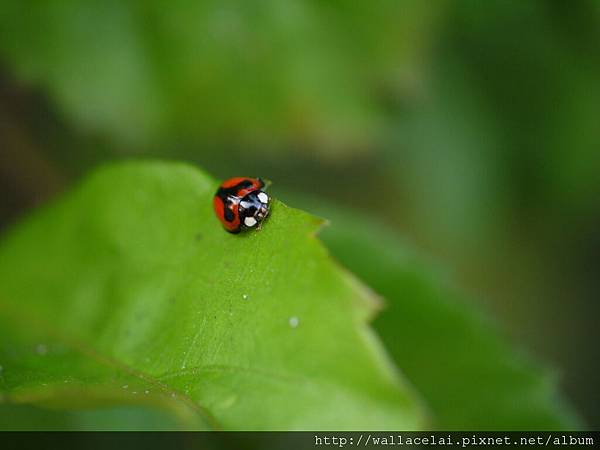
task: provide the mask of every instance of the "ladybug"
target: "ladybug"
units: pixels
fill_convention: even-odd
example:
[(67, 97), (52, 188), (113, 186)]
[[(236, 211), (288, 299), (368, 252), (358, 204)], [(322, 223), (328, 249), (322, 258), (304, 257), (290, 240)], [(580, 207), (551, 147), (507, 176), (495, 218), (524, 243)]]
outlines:
[(213, 201), (214, 210), (217, 216), (227, 231), (236, 234), (243, 230), (254, 228), (259, 229), (263, 220), (269, 215), (271, 198), (262, 190), (265, 186), (265, 182), (259, 178), (235, 177), (227, 180), (222, 183), (215, 194)]

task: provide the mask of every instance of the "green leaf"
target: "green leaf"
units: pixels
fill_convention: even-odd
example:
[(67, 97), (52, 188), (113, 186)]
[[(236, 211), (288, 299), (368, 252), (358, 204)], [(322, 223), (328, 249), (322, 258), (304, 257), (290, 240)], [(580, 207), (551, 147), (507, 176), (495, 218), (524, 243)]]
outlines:
[(261, 231), (238, 235), (226, 234), (212, 212), (212, 196), (218, 183), (190, 166), (168, 163), (125, 163), (102, 169), (70, 193), (14, 229), (0, 246), (0, 399), (10, 403), (66, 410), (98, 408), (146, 407), (168, 412), (185, 429), (416, 429), (424, 425), (420, 406), (394, 369), (367, 323), (376, 308), (374, 298), (355, 278), (335, 264), (315, 236), (321, 221), (275, 201), (271, 215)]
[(26, 405), (0, 404), (0, 431), (42, 431), (65, 430), (92, 431), (126, 431), (130, 430), (153, 431), (160, 431), (179, 430), (182, 424), (176, 420), (176, 416), (169, 414), (165, 411), (136, 405), (116, 406), (82, 410), (60, 411)]
[(301, 203), (331, 218), (331, 226), (325, 228), (319, 236), (334, 256), (385, 299), (386, 307), (375, 320), (374, 326), (396, 363), (423, 398), (429, 409), (433, 429), (454, 430), (528, 430), (573, 429), (582, 426), (569, 404), (558, 394), (556, 374), (542, 367), (520, 351), (514, 349), (500, 333), (497, 325), (466, 300), (438, 269), (421, 257), (410, 245), (377, 221), (309, 199), (296, 199)]

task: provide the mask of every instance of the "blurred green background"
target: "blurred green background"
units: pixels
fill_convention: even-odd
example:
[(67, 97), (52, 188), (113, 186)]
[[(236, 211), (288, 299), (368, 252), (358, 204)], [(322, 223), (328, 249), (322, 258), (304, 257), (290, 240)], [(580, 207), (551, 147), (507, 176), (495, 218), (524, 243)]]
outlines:
[(153, 1), (136, 2), (64, 0), (60, 2), (3, 1), (0, 8), (0, 224), (4, 229), (33, 207), (60, 192), (97, 164), (113, 159), (152, 156), (196, 162), (219, 177), (258, 175), (274, 181), (272, 192), (281, 198), (312, 195), (378, 217), (446, 266), (461, 287), (501, 321), (516, 342), (560, 368), (565, 391), (592, 429), (600, 425), (598, 325), (600, 281), (600, 1), (349, 1)]

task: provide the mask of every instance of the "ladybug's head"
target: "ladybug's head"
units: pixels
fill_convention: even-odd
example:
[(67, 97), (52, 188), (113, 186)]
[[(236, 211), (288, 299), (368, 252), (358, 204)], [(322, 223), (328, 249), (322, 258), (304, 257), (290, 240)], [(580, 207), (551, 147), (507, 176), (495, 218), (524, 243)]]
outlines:
[(264, 191), (260, 190), (252, 191), (242, 198), (239, 204), (239, 215), (241, 224), (245, 228), (260, 228), (261, 223), (267, 216), (269, 212), (271, 199)]

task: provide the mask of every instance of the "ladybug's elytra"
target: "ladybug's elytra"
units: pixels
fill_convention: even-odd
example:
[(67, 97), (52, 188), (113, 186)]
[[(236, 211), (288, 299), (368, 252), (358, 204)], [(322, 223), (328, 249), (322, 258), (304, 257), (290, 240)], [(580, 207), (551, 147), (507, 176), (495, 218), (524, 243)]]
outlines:
[(269, 213), (271, 198), (261, 189), (265, 187), (265, 182), (259, 178), (235, 177), (227, 180), (222, 183), (215, 194), (213, 202), (215, 213), (223, 225), (226, 230), (232, 233), (238, 233), (243, 230), (253, 228), (259, 229), (262, 222)]

